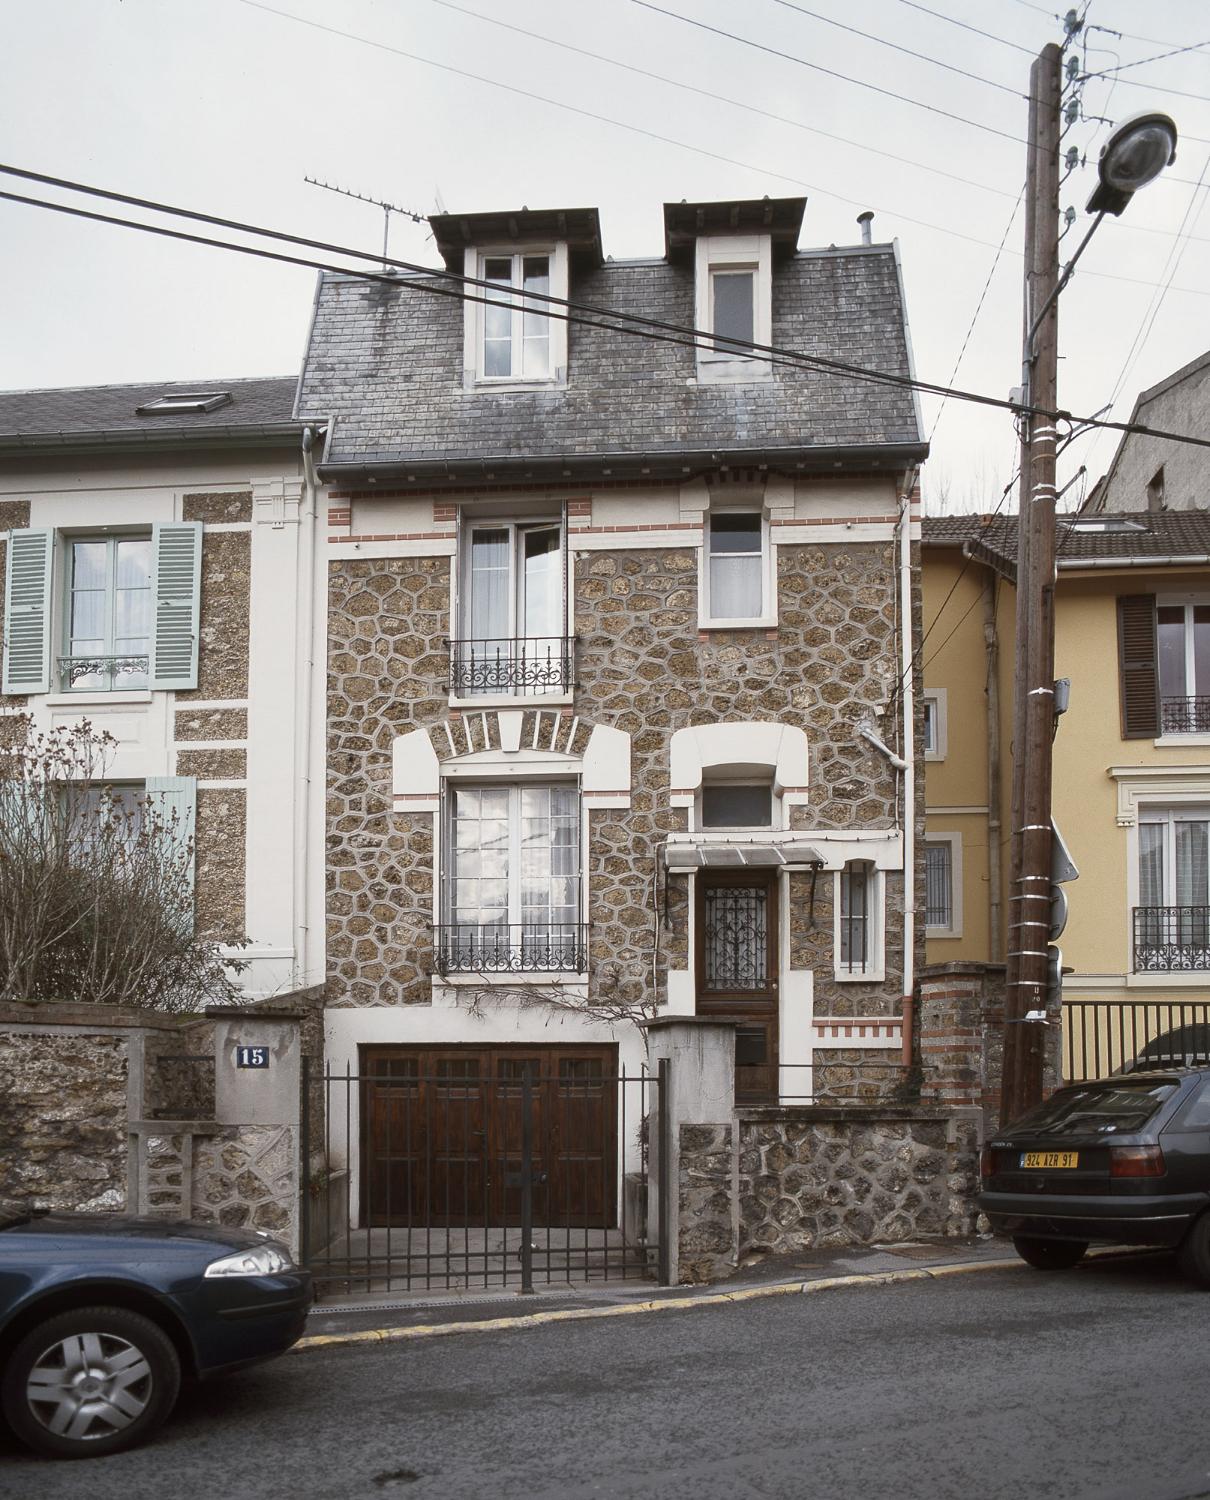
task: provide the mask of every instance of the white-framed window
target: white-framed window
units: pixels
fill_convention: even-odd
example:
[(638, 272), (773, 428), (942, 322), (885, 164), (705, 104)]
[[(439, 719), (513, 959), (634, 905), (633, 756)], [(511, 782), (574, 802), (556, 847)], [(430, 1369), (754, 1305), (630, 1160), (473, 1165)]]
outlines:
[(84, 695), (126, 690), (174, 690), (196, 688), (200, 637), (201, 522), (156, 522), (143, 534), (115, 530), (92, 534), (41, 527), (11, 530), (7, 549), (3, 631), (3, 693), (42, 694), (60, 690)]
[(923, 752), (926, 760), (944, 760), (947, 753), (947, 689), (928, 689), (922, 695), (923, 727)]
[(927, 934), (932, 937), (961, 937), (962, 930), (962, 842), (960, 833), (926, 833), (925, 850), (925, 925)]
[(1205, 732), (1210, 724), (1210, 599), (1161, 597), (1156, 600), (1156, 642), (1162, 733)]
[(63, 543), (65, 616), (60, 666), (63, 691), (97, 691), (147, 688), (149, 681), (152, 628), (152, 539), (147, 535), (66, 536)]
[(1138, 904), (1133, 911), (1133, 970), (1138, 971), (1202, 971), (1210, 969), (1210, 806), (1191, 803), (1172, 806), (1142, 806), (1138, 812)]
[(852, 861), (835, 875), (834, 907), (835, 913), (835, 976), (838, 980), (873, 981), (883, 979), (884, 881), (882, 873), (868, 861)]
[(699, 236), (696, 245), (696, 327), (712, 337), (697, 349), (697, 370), (699, 381), (750, 381), (770, 378), (772, 368), (768, 360), (744, 348), (750, 343), (769, 344), (771, 340), (771, 242), (769, 235)]
[(451, 653), (451, 691), (455, 697), (545, 695), (572, 690), (571, 644), (567, 624), (565, 540), (561, 518), (537, 518), (520, 521), (488, 520), (467, 522), (462, 533), (458, 632)]
[(545, 385), (566, 380), (567, 323), (550, 315), (550, 306), (541, 296), (568, 296), (567, 247), (561, 244), (515, 248), (467, 250), (466, 274), (491, 285), (481, 290), (486, 302), (467, 301), (465, 365), (468, 385)]
[(443, 865), (443, 912), (439, 960), (443, 973), (583, 971), (586, 959), (582, 922), (581, 809), (577, 784), (536, 782), (471, 784), (454, 780), (446, 789), (446, 850)]
[(768, 523), (760, 509), (728, 509), (710, 511), (705, 524), (701, 622), (705, 627), (775, 623), (771, 552)]

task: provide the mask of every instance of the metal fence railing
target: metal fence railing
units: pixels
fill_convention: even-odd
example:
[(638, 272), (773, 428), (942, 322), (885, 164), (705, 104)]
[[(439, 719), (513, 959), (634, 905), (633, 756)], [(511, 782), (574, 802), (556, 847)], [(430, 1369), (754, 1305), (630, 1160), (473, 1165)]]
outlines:
[(563, 973), (584, 973), (587, 966), (588, 924), (545, 922), (528, 924), (481, 925), (465, 923), (438, 924), (434, 928), (437, 969), (440, 974)]
[(1210, 906), (1141, 906), (1133, 909), (1133, 968), (1135, 972), (1175, 972), (1210, 971)]
[(506, 695), (571, 691), (574, 679), (574, 637), (519, 638), (449, 641), (449, 684), (451, 692), (460, 697), (477, 695)]
[(1068, 1082), (1080, 1082), (1107, 1077), (1123, 1071), (1210, 1063), (1210, 1001), (1064, 999), (1063, 1012), (1063, 1075)]
[(1161, 727), (1163, 733), (1210, 733), (1210, 696), (1201, 695), (1187, 697), (1163, 698), (1161, 704)]

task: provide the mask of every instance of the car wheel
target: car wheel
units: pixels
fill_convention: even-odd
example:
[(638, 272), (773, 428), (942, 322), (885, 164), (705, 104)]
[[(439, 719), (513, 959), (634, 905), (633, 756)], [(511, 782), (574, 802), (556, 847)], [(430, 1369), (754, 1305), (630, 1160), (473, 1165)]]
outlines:
[(1014, 1249), (1021, 1258), (1032, 1267), (1043, 1270), (1065, 1270), (1075, 1266), (1084, 1256), (1088, 1247), (1087, 1242), (1067, 1241), (1018, 1236), (1013, 1239)]
[(1178, 1262), (1184, 1275), (1206, 1287), (1210, 1287), (1210, 1213), (1203, 1213), (1192, 1225), (1178, 1248)]
[(145, 1316), (117, 1307), (95, 1307), (69, 1311), (50, 1318), (27, 1334), (13, 1350), (0, 1387), (0, 1404), (13, 1433), (34, 1450), (57, 1457), (74, 1458), (105, 1455), (139, 1442), (170, 1413), (180, 1385), (180, 1363), (174, 1346), (161, 1328)]

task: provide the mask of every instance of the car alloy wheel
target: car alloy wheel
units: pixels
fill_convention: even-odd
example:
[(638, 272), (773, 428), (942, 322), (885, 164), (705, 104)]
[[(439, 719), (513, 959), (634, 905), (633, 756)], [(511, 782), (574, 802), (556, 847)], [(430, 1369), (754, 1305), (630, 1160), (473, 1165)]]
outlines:
[(117, 1308), (93, 1308), (61, 1314), (34, 1329), (17, 1345), (4, 1378), (3, 1399), (5, 1413), (17, 1436), (39, 1451), (67, 1458), (114, 1452), (133, 1443), (168, 1414), (179, 1387), (179, 1364), (174, 1347), (159, 1327), (143, 1316)]

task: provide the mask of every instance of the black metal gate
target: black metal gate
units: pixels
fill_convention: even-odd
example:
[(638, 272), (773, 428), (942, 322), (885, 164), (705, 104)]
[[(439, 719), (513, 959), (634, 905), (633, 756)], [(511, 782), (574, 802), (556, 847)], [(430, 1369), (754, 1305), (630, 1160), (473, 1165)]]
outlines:
[(357, 1071), (303, 1072), (301, 1243), (320, 1297), (350, 1293), (513, 1289), (629, 1278), (666, 1279), (658, 1227), (668, 1221), (663, 1182), (649, 1206), (648, 1143), (655, 1143), (667, 1090), (667, 1064), (656, 1074), (618, 1070), (615, 1049), (599, 1047), (363, 1047)]

